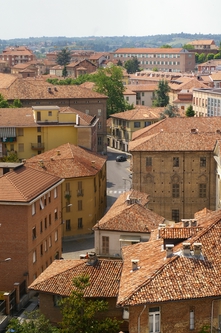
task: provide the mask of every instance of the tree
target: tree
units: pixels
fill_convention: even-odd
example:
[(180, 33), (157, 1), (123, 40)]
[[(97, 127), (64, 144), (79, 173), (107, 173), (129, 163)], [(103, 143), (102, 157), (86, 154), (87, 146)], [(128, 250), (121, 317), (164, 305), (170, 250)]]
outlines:
[(113, 66), (105, 68), (100, 68), (96, 74), (91, 75), (92, 80), (95, 84), (94, 90), (107, 96), (108, 97), (107, 102), (107, 115), (108, 117), (112, 114), (124, 111), (126, 110), (126, 105), (123, 94), (124, 90), (123, 79), (123, 72), (121, 67), (117, 66)]
[(179, 117), (180, 115), (179, 116), (179, 111), (177, 107), (172, 105), (168, 105), (166, 109), (160, 114), (160, 119), (164, 119), (168, 117), (171, 118), (175, 117)]
[(160, 80), (158, 84), (158, 88), (159, 89), (155, 90), (154, 95), (155, 96), (153, 102), (153, 106), (159, 107), (163, 107), (168, 105), (169, 101), (169, 97), (168, 94), (170, 90), (168, 83), (168, 81), (162, 80)]
[(199, 53), (198, 59), (198, 63), (204, 63), (206, 61), (206, 57), (205, 53), (201, 53), (200, 55)]
[(22, 106), (22, 104), (20, 100), (19, 99), (15, 99), (13, 102), (13, 104), (9, 107), (16, 108), (21, 108)]
[(119, 59), (117, 63), (117, 66), (123, 66), (123, 64), (121, 60)]
[(11, 151), (6, 155), (8, 156), (4, 156), (2, 159), (3, 162), (19, 162), (19, 160), (16, 152), (12, 151)]
[(22, 320), (22, 321), (16, 318), (12, 318), (9, 323), (8, 327), (8, 332), (23, 333), (59, 333), (60, 331), (59, 329), (51, 325), (49, 321), (38, 311), (34, 311), (28, 314), (27, 315), (27, 319)]
[(194, 117), (195, 115), (195, 111), (194, 113), (193, 107), (191, 104), (186, 110), (186, 114), (185, 112), (187, 118), (188, 117)]
[(214, 59), (221, 59), (221, 52), (218, 53), (214, 55)]
[(63, 77), (67, 77), (68, 74), (66, 66), (65, 65), (62, 71), (62, 75)]
[(128, 74), (133, 74), (133, 73), (141, 71), (140, 70), (139, 66), (140, 64), (140, 63), (137, 58), (138, 57), (133, 57), (133, 58), (125, 62), (124, 66), (127, 71)]
[(80, 276), (73, 279), (73, 284), (74, 288), (70, 296), (62, 299), (60, 303), (60, 306), (62, 314), (61, 331), (64, 333), (106, 333), (115, 333), (119, 331), (120, 322), (115, 319), (105, 317), (105, 319), (98, 320), (97, 313), (105, 312), (108, 308), (108, 303), (102, 300), (98, 300), (86, 299), (84, 296), (85, 289), (89, 286), (89, 276)]
[(172, 48), (172, 46), (168, 44), (165, 44), (160, 47), (162, 48)]
[(212, 53), (208, 53), (206, 57), (206, 61), (208, 61), (214, 59), (214, 54)]
[(5, 100), (3, 96), (0, 94), (0, 108), (9, 108), (9, 104), (7, 100)]
[(194, 46), (190, 44), (184, 44), (183, 47), (183, 49), (189, 50), (193, 50), (194, 48)]
[(71, 60), (71, 52), (66, 48), (62, 49), (57, 55), (57, 59), (56, 60), (57, 64), (62, 65), (60, 66), (65, 66), (69, 64)]

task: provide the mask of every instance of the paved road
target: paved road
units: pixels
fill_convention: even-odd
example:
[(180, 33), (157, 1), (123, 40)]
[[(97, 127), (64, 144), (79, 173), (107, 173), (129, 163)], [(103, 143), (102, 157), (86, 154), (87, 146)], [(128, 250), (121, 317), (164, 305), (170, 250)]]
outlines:
[(74, 238), (70, 240), (67, 240), (63, 241), (63, 250), (62, 257), (65, 259), (78, 259), (80, 258), (80, 254), (84, 254), (87, 252), (94, 251), (94, 235), (92, 234), (88, 235), (85, 235), (84, 238)]
[[(116, 156), (122, 154), (122, 152), (113, 148), (108, 147), (107, 172), (107, 210), (109, 209), (119, 196), (122, 193), (126, 190), (129, 190), (130, 185), (132, 181), (124, 181), (124, 178), (129, 179), (129, 175), (130, 173), (129, 169), (130, 161), (122, 162), (116, 162)], [(62, 257), (65, 259), (79, 259), (81, 254), (86, 254), (86, 252), (94, 251), (94, 233), (80, 237), (74, 237), (71, 239), (63, 241), (63, 250)]]

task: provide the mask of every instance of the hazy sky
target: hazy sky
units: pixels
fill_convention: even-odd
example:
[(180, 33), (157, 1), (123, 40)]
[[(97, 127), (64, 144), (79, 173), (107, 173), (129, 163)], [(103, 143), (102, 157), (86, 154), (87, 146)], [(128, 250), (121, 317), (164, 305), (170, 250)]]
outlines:
[(142, 36), (160, 34), (166, 34), (184, 32), (186, 33), (221, 34), (221, 0), (154, 0), (150, 1), (146, 0), (0, 0), (0, 39), (25, 38), (31, 37), (52, 36), (80, 37), (87, 36)]

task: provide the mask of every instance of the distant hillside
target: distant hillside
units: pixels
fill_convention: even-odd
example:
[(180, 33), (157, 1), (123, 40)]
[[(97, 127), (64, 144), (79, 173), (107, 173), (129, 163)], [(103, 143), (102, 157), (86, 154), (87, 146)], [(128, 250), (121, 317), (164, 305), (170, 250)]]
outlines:
[(45, 37), (45, 36), (36, 38), (32, 37), (26, 39), (22, 39), (0, 40), (0, 53), (6, 46), (26, 45), (35, 51), (40, 51), (44, 48), (44, 52), (50, 52), (54, 50), (59, 49), (66, 47), (72, 50), (76, 49), (77, 50), (81, 49), (84, 50), (93, 50), (99, 52), (108, 52), (113, 51), (121, 47), (159, 47), (165, 44), (169, 44), (173, 47), (181, 47), (191, 41), (201, 39), (213, 39), (218, 47), (221, 41), (221, 34), (216, 35), (210, 34), (206, 35), (200, 34), (190, 34), (181, 32), (181, 33), (163, 35), (141, 36), (142, 37), (127, 36), (117, 37), (119, 36), (109, 37), (97, 37), (93, 36), (85, 37), (71, 37), (69, 38), (60, 36), (58, 37)]

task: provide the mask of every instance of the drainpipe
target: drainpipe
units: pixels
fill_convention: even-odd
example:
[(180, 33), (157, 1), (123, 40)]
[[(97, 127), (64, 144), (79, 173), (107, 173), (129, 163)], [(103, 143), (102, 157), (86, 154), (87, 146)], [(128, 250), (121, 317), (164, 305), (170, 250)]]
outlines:
[(144, 305), (144, 307), (139, 315), (138, 320), (138, 333), (140, 333), (140, 318), (146, 308), (146, 305)]

